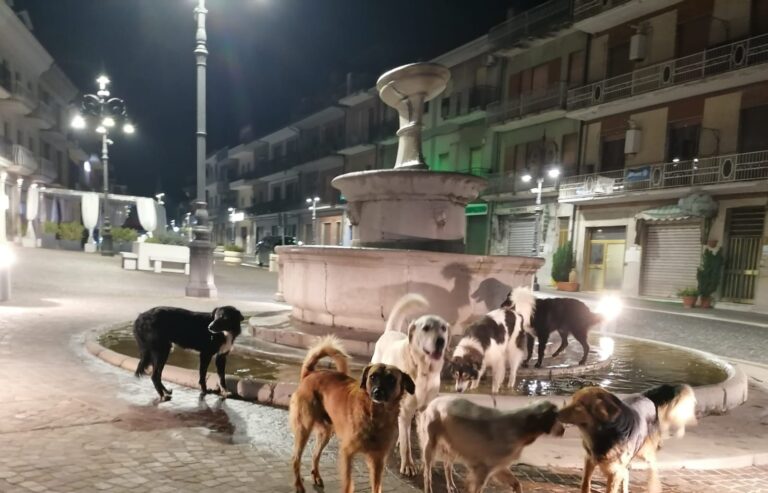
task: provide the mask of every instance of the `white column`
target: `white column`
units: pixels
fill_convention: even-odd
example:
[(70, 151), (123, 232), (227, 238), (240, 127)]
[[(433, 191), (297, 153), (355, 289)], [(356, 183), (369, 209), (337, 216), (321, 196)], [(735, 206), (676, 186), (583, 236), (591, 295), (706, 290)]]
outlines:
[(0, 171), (0, 243), (7, 241), (6, 226), (6, 212), (9, 206), (9, 199), (5, 191), (5, 185), (7, 177), (7, 173), (4, 171)]

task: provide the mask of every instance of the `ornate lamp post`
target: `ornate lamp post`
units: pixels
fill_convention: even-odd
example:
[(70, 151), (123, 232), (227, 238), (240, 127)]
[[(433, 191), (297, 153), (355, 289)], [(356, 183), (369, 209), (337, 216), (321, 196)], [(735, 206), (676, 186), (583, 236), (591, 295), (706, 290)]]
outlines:
[[(542, 210), (541, 203), (541, 198), (544, 180), (544, 176), (540, 174), (536, 178), (538, 188), (530, 190), (536, 194), (535, 221), (534, 227), (533, 246), (532, 250), (533, 256), (538, 257), (540, 248), (540, 234)], [(560, 174), (560, 169), (555, 166), (547, 170), (547, 175), (551, 178), (556, 180)], [(521, 178), (524, 183), (529, 183), (533, 178), (528, 168)], [(537, 292), (540, 288), (538, 281), (537, 275), (534, 276), (533, 290)]]
[(195, 52), (197, 69), (197, 158), (196, 162), (197, 179), (194, 226), (192, 228), (193, 239), (190, 243), (190, 276), (186, 291), (187, 296), (208, 298), (216, 296), (217, 290), (214, 283), (213, 262), (213, 246), (211, 242), (211, 233), (208, 221), (208, 214), (205, 193), (206, 176), (205, 167), (206, 139), (206, 89), (207, 37), (205, 22), (207, 11), (205, 7), (205, 0), (198, 0), (198, 4), (194, 11), (197, 23)]
[(318, 237), (317, 226), (316, 221), (317, 217), (316, 213), (317, 209), (317, 205), (320, 200), (316, 195), (315, 197), (305, 199), (308, 205), (309, 203), (309, 208), (312, 212), (312, 232), (313, 230), (312, 238), (312, 243), (316, 245), (319, 242), (317, 241)]
[(126, 134), (133, 134), (135, 130), (134, 126), (127, 120), (125, 102), (118, 98), (110, 98), (110, 92), (107, 88), (111, 81), (104, 75), (100, 75), (96, 81), (99, 87), (98, 91), (95, 95), (91, 94), (84, 95), (82, 99), (81, 112), (73, 118), (71, 125), (74, 129), (81, 130), (88, 128), (88, 120), (93, 120), (96, 126), (94, 128), (95, 132), (101, 135), (101, 158), (103, 165), (103, 201), (100, 225), (101, 247), (101, 253), (105, 256), (114, 256), (110, 220), (108, 216), (109, 190), (109, 146), (114, 143), (109, 137), (111, 131), (118, 123), (122, 123), (122, 131)]

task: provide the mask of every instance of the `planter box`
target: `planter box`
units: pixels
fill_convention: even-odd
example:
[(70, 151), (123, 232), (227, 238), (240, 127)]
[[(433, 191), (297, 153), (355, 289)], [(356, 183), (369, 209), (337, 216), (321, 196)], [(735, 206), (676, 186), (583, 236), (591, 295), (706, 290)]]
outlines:
[(41, 247), (49, 249), (59, 249), (58, 241), (55, 234), (44, 233), (41, 238)]
[(572, 292), (577, 292), (580, 286), (578, 282), (556, 282), (556, 286), (559, 291)]
[(59, 249), (63, 250), (74, 251), (82, 251), (82, 242), (79, 240), (64, 240), (62, 239), (58, 241)]
[(145, 243), (133, 242), (132, 252), (138, 255), (138, 270), (153, 271), (154, 267), (149, 258), (161, 258), (167, 262), (189, 263), (190, 253), (189, 246), (169, 245), (153, 243)]
[(119, 253), (123, 252), (128, 253), (133, 251), (133, 242), (117, 242), (113, 244), (113, 250), (118, 253)]
[(242, 252), (229, 251), (225, 250), (224, 253), (224, 262), (229, 264), (238, 265), (242, 263), (243, 256)]

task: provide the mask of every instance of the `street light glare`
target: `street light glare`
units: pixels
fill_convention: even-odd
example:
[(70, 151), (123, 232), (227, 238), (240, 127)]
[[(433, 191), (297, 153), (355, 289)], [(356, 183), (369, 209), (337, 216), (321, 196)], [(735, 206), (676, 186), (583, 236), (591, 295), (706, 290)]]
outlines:
[(314, 199), (312, 199), (316, 202), (319, 202), (320, 200), (320, 198), (318, 197), (314, 197)]
[(105, 126), (101, 125), (99, 125), (95, 130), (96, 132), (100, 134), (104, 134), (107, 132), (107, 128)]
[(84, 169), (84, 170), (86, 173), (90, 173), (92, 171), (92, 167), (90, 161), (86, 161), (83, 163)]
[(135, 128), (133, 124), (129, 123), (125, 123), (123, 127), (123, 132), (130, 135), (130, 134), (134, 134), (135, 130)]
[(111, 81), (110, 80), (106, 75), (102, 74), (96, 80), (96, 81), (100, 86), (104, 86), (108, 85)]
[(532, 180), (532, 176), (528, 173), (525, 173), (521, 178), (524, 183), (527, 183), (531, 181)]
[(311, 198), (307, 198), (306, 201), (306, 203), (311, 204), (312, 200)]
[(553, 178), (557, 178), (560, 174), (560, 169), (558, 168), (551, 168), (548, 172), (549, 177)]
[(73, 117), (73, 118), (71, 122), (71, 126), (72, 128), (80, 130), (85, 128), (86, 126), (86, 122), (83, 116), (79, 114), (78, 114)]
[(108, 128), (111, 128), (115, 126), (115, 120), (111, 117), (107, 116), (109, 117), (105, 117), (102, 121), (102, 125)]

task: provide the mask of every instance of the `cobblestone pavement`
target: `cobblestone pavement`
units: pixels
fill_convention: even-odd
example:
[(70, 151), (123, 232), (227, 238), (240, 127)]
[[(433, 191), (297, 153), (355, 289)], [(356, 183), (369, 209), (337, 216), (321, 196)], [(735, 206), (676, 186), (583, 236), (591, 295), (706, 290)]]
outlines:
[[(183, 276), (119, 271), (118, 260), (65, 252), (21, 250), (14, 274), (14, 296), (12, 302), (0, 304), (0, 384), (5, 392), (0, 400), (0, 492), (95, 492), (99, 491), (194, 492), (292, 492), (289, 462), (292, 439), (287, 429), (285, 411), (234, 400), (221, 401), (212, 395), (200, 400), (196, 392), (174, 386), (173, 402), (156, 405), (149, 381), (135, 379), (127, 372), (110, 366), (86, 354), (82, 347), (84, 330), (133, 318), (139, 311), (160, 303), (207, 309), (223, 301), (248, 309), (251, 302), (270, 299), (275, 285), (274, 275), (252, 269), (217, 266), (220, 301), (203, 301), (181, 298), (186, 280)], [(669, 471), (662, 474), (666, 492), (768, 492), (768, 467), (755, 467), (729, 471)], [(557, 493), (578, 491), (580, 472), (575, 470), (546, 470), (521, 466), (515, 468), (526, 492)], [(330, 446), (321, 465), (328, 493), (338, 491), (339, 485), (335, 467), (335, 449)], [(418, 492), (420, 483), (404, 481), (393, 471), (384, 478), (386, 492)], [(355, 475), (358, 491), (368, 491), (367, 474), (359, 463)], [(644, 472), (632, 473), (633, 483), (642, 484)], [(305, 479), (309, 472), (308, 454), (304, 462)], [(603, 491), (604, 484), (597, 482), (594, 491)], [(442, 480), (436, 477), (435, 485), (442, 487)]]

